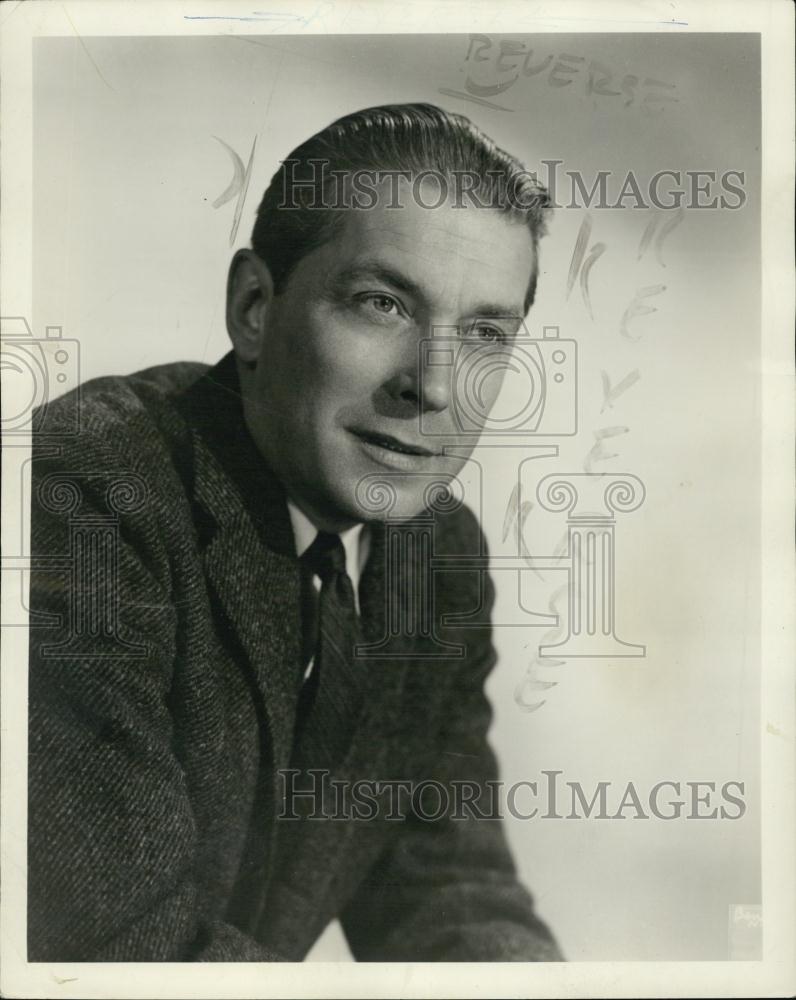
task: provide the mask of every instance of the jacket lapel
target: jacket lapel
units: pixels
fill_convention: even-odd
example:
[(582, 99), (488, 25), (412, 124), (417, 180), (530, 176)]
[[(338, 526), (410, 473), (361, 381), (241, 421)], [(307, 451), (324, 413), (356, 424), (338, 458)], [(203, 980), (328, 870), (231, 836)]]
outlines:
[(278, 770), (288, 766), (292, 746), (296, 707), (301, 682), (300, 653), (300, 575), (284, 492), (253, 443), (244, 422), (234, 358), (229, 354), (200, 378), (184, 396), (180, 407), (187, 410), (193, 438), (193, 496), (206, 576), (242, 650), (264, 705), (271, 743), (270, 782), (274, 802), (278, 793)]
[(204, 558), (206, 575), (240, 643), (263, 701), (269, 725), (273, 763), (274, 789), (277, 769), (287, 766), (291, 750), (300, 677), (299, 614), (299, 595), (298, 574), (294, 562), (263, 547), (246, 514), (239, 511), (234, 521), (228, 521), (206, 548)]

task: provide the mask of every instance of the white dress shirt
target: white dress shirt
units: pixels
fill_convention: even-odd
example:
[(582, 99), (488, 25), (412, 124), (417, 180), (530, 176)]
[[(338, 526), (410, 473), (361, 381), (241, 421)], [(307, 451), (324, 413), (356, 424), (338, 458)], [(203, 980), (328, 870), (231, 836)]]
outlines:
[[(339, 534), (345, 551), (346, 561), (346, 572), (352, 582), (356, 609), (359, 614), (359, 604), (358, 585), (369, 551), (369, 534), (364, 524), (359, 524)], [(300, 558), (314, 541), (319, 531), (309, 519), (291, 500), (287, 501), (297, 554)], [(313, 574), (313, 584), (317, 592), (321, 590), (321, 581), (317, 574)], [(313, 671), (314, 655), (310, 661), (304, 676), (305, 681)]]

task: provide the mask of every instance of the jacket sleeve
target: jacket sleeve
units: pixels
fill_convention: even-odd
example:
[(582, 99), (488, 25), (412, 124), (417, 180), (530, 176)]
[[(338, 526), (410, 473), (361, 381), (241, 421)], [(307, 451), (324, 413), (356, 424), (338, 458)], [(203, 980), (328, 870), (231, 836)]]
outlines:
[[(549, 930), (535, 914), (531, 896), (519, 882), (502, 827), (499, 817), (500, 803), (490, 783), (498, 780), (497, 762), (486, 738), (492, 714), (483, 685), (496, 660), (489, 627), (469, 632), (467, 658), (452, 672), (452, 684), (447, 693), (448, 710), (417, 781), (434, 780), (448, 790), (449, 807), (440, 819), (426, 819), (415, 810), (408, 813), (391, 847), (378, 860), (340, 920), (356, 959), (369, 961), (557, 961), (563, 958)], [(494, 587), (485, 572), (485, 615), (490, 616), (494, 600)], [(427, 802), (419, 808), (431, 817), (441, 801), (433, 789)], [(456, 785), (464, 790), (457, 801)], [(465, 798), (469, 805), (456, 811)]]
[[(30, 592), (28, 849), (28, 961), (266, 961), (280, 958), (229, 924), (204, 917), (197, 881), (197, 832), (183, 772), (173, 747), (169, 694), (172, 665), (177, 655), (177, 611), (169, 591), (167, 560), (152, 509), (136, 495), (136, 478), (108, 471), (131, 467), (103, 441), (81, 435), (80, 443), (55, 462), (35, 461), (32, 488), (32, 553), (35, 560)], [(116, 480), (116, 514), (108, 515), (108, 491)]]

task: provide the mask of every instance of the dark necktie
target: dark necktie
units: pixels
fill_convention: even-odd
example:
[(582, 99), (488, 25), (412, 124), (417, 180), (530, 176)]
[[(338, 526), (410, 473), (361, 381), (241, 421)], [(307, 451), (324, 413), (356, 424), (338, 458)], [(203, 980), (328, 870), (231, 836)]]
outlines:
[(307, 617), (315, 623), (309, 648), (314, 652), (314, 663), (311, 675), (302, 688), (297, 714), (295, 761), (302, 768), (332, 768), (342, 760), (357, 722), (362, 698), (362, 663), (355, 658), (355, 647), (361, 640), (352, 582), (346, 572), (344, 547), (338, 535), (320, 532), (301, 558), (302, 567), (321, 578), (321, 589), (317, 601), (316, 615)]

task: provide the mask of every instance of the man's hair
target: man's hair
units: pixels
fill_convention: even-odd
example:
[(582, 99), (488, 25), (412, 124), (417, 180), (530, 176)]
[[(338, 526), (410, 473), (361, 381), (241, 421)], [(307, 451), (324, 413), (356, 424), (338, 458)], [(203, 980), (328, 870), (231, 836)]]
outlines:
[[(259, 206), (252, 236), (252, 248), (269, 266), (277, 296), (282, 292), (291, 273), (302, 258), (331, 239), (346, 215), (341, 209), (352, 207), (350, 196), (340, 201), (338, 178), (361, 174), (382, 175), (402, 172), (413, 181), (431, 173), (447, 182), (468, 177), (466, 193), (473, 207), (499, 211), (513, 221), (527, 225), (537, 261), (538, 240), (544, 234), (551, 203), (546, 190), (518, 159), (505, 152), (463, 115), (451, 113), (428, 103), (375, 106), (340, 117), (297, 147), (283, 162), (272, 178)], [(525, 300), (526, 311), (534, 300), (538, 266), (535, 262)], [(363, 208), (354, 198), (353, 207)]]

